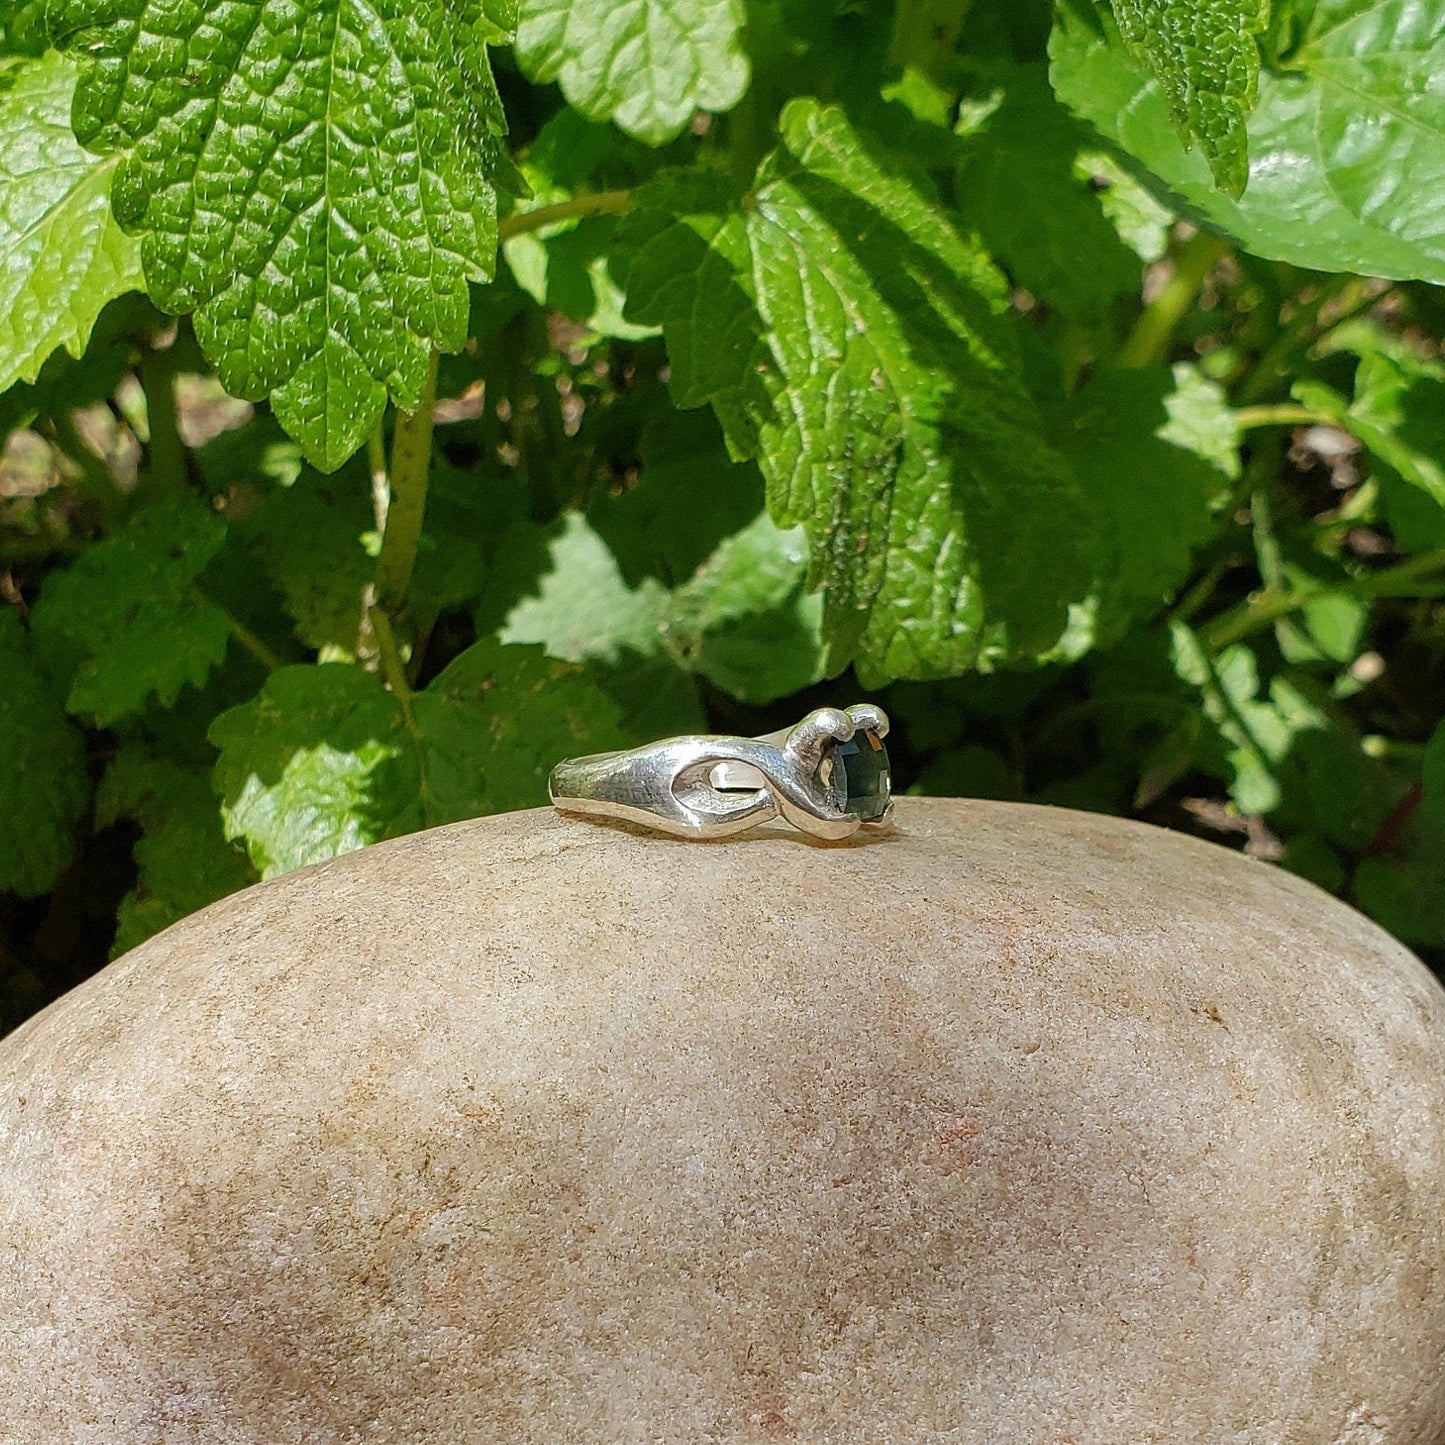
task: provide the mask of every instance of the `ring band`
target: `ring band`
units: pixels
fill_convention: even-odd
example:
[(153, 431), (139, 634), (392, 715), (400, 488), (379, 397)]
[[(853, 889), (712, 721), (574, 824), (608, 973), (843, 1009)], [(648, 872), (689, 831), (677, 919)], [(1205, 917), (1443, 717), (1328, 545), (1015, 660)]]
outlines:
[(792, 728), (763, 738), (693, 735), (667, 739), (630, 750), (562, 760), (553, 770), (548, 783), (551, 800), (562, 813), (615, 817), (688, 839), (725, 837), (781, 817), (808, 834), (830, 840), (846, 838), (861, 828), (885, 825), (892, 810), (889, 759), (883, 741), (890, 726), (885, 712), (868, 703), (845, 709), (824, 708), (813, 711)]

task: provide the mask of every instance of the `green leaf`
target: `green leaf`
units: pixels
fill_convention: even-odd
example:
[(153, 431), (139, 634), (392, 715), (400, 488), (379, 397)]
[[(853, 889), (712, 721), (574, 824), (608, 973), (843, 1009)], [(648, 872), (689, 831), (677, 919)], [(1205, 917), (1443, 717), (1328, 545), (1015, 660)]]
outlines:
[(958, 182), (960, 219), (975, 230), (1018, 285), (1070, 315), (1085, 318), (1099, 318), (1117, 297), (1141, 286), (1140, 261), (1122, 244), (1085, 176), (1076, 173), (1076, 161), (1089, 136), (1055, 99), (1042, 66), (1019, 67), (989, 75), (1003, 86), (1002, 102), (970, 136)]
[(541, 578), (538, 594), (522, 599), (508, 615), (498, 638), (503, 643), (542, 644), (552, 657), (572, 661), (591, 659), (615, 663), (623, 650), (649, 656), (661, 649), (668, 594), (655, 579), (646, 578), (636, 590), (628, 586), (610, 549), (581, 514), (572, 512), (554, 528), (550, 546), (550, 569)]
[(208, 736), (221, 753), (214, 773), (227, 838), (244, 840), (253, 864), (264, 879), (421, 826), (419, 774), (399, 705), (372, 674), (350, 663), (286, 667), (271, 674), (257, 699), (225, 712), (212, 723)]
[(655, 334), (655, 329), (628, 323), (623, 314), (624, 296), (609, 272), (608, 258), (615, 222), (605, 219), (575, 222), (513, 237), (502, 248), (517, 284), (541, 306), (581, 322), (592, 334), (636, 341)]
[(1169, 107), (1158, 83), (1132, 55), (1108, 20), (1100, 27), (1092, 11), (1074, 2), (1061, 6), (1051, 45), (1052, 79), (1061, 99), (1165, 183), (1196, 215), (1232, 235), (1255, 254), (1313, 269), (1445, 282), (1445, 100), (1436, 81), (1445, 68), (1445, 0), (1317, 0), (1296, 10), (1300, 34), (1295, 48), (1260, 76), (1258, 105), (1248, 120), (1249, 188), (1238, 201), (1215, 189), (1204, 157), (1187, 152), (1169, 127)]
[(370, 673), (348, 662), (284, 668), (270, 675), (258, 698), (222, 714), (211, 726), (210, 739), (221, 752), (214, 773), (227, 837), (244, 840), (254, 866), (266, 878), (403, 833), (483, 813), (546, 803), (546, 775), (559, 758), (627, 746), (616, 705), (584, 670), (548, 658), (536, 647), (504, 647), (488, 640), (467, 649), (405, 707)]
[(1301, 735), (1328, 726), (1326, 716), (1287, 676), (1277, 676), (1262, 690), (1256, 654), (1242, 644), (1229, 647), (1210, 657), (1193, 632), (1181, 622), (1172, 624), (1175, 668), (1182, 679), (1198, 689), (1204, 712), (1226, 746), (1230, 775), (1230, 796), (1243, 814), (1265, 814), (1279, 806), (1284, 796), (1280, 770)]
[(622, 130), (651, 145), (661, 145), (682, 132), (696, 110), (719, 112), (733, 107), (747, 88), (750, 70), (739, 40), (744, 16), (742, 0), (521, 0), (516, 46), (517, 62), (535, 82), (558, 81), (566, 98), (589, 118), (614, 121)]
[(196, 311), (196, 331), (228, 392), (251, 399), (270, 396), (277, 416), (321, 469), (334, 469), (358, 448), (380, 416), (388, 394), (403, 409), (418, 405), (432, 347), (456, 351), (466, 342), (470, 282), (491, 276), (496, 247), (496, 178), (503, 172), (503, 118), (485, 46), (504, 37), (510, 7), (499, 0), (431, 1), (380, 10), (329, 0), (56, 0), (55, 26), (82, 55), (73, 124), (82, 145), (120, 156), (111, 198), (118, 221), (143, 237), (144, 272), (151, 295), (169, 311)]
[(617, 704), (599, 688), (590, 672), (546, 657), (540, 648), (504, 646), (485, 640), (464, 651), (412, 702), (425, 780), (425, 818), (432, 825), (486, 813), (547, 804), (547, 775), (560, 758), (625, 747), (638, 740), (626, 737)]
[(1305, 833), (1290, 840), (1280, 861), (1283, 867), (1330, 892), (1340, 892), (1347, 880), (1346, 871), (1338, 856), (1325, 839), (1316, 834)]
[(91, 793), (82, 737), (69, 720), (37, 663), (30, 640), (12, 609), (0, 607), (0, 756), (5, 762), (0, 769), (0, 890), (33, 897), (52, 888), (73, 859), (75, 832)]
[(1340, 329), (1344, 334), (1334, 339), (1334, 349), (1358, 353), (1353, 399), (1347, 403), (1332, 387), (1308, 377), (1295, 383), (1291, 392), (1303, 404), (1324, 413), (1343, 428), (1353, 433), (1392, 476), (1426, 493), (1438, 506), (1445, 507), (1445, 365), (1417, 354), (1405, 344), (1368, 324)]
[(123, 748), (107, 770), (96, 797), (97, 827), (108, 827), (124, 816), (135, 820), (145, 832), (133, 850), (138, 870), (137, 886), (121, 902), (112, 956), (121, 955), (177, 920), (254, 881), (244, 853), (225, 841), (217, 802), (205, 773), (153, 755), (133, 744)]
[(16, 56), (40, 56), (49, 48), (50, 40), (46, 16), (49, 0), (8, 0), (0, 6), (0, 54)]
[(271, 577), (284, 596), (298, 636), (308, 647), (355, 650), (360, 626), (363, 588), (374, 579), (376, 565), (362, 538), (376, 527), (375, 515), (366, 483), (350, 469), (330, 477), (305, 467), (292, 485), (273, 490), (245, 517), (238, 530), (258, 551)]
[(1257, 99), (1260, 58), (1256, 38), (1269, 24), (1269, 0), (1111, 0), (1121, 35), (1132, 53), (1148, 65), (1158, 81), (1173, 120), (1187, 142), (1198, 142), (1219, 185), (1234, 196), (1242, 195), (1250, 173), (1245, 122)]
[[(542, 307), (559, 312), (585, 325), (591, 333), (634, 341), (655, 333), (655, 329), (637, 326), (623, 319), (624, 298), (607, 265), (616, 218), (601, 217), (589, 220), (561, 222), (509, 238), (501, 248), (517, 284)], [(568, 200), (602, 167), (612, 176), (628, 176), (627, 154), (630, 149), (612, 129), (591, 123), (569, 106), (549, 119), (529, 147), (519, 169), (531, 192), (524, 210), (536, 210)]]
[(1354, 895), (1357, 905), (1383, 926), (1410, 945), (1445, 946), (1445, 832), (1436, 819), (1416, 813), (1388, 855), (1363, 858), (1354, 875)]
[(823, 642), (823, 598), (807, 590), (807, 545), (802, 528), (781, 529), (764, 513), (751, 524), (723, 542), (689, 582), (675, 592), (667, 628), (673, 645), (693, 669), (744, 702), (767, 703), (820, 681), (827, 671), (827, 654)]
[(1086, 150), (1079, 154), (1075, 163), (1075, 175), (1097, 188), (1098, 201), (1120, 239), (1143, 262), (1151, 264), (1162, 259), (1168, 250), (1170, 229), (1175, 219), (1173, 212), (1156, 199), (1114, 156), (1100, 150)]
[[(507, 643), (536, 643), (554, 658), (586, 663), (601, 687), (621, 703), (634, 731), (643, 705), (671, 731), (699, 730), (695, 677), (705, 678), (743, 701), (763, 703), (818, 681), (825, 669), (820, 597), (807, 591), (807, 545), (801, 529), (778, 529), (764, 510), (763, 482), (755, 465), (729, 459), (716, 421), (705, 411), (684, 413), (665, 405), (660, 391), (643, 404), (644, 431), (637, 449), (641, 472), (621, 495), (597, 495), (584, 512), (569, 512), (552, 525), (517, 522), (498, 544), (492, 582), (473, 612), (476, 630)], [(642, 729), (638, 742), (660, 734)]]
[(76, 144), (68, 123), (76, 72), (71, 61), (52, 53), (22, 64), (0, 64), (0, 312), (7, 320), (0, 332), (0, 392), (19, 380), (33, 382), (47, 358), (60, 346), (80, 358), (102, 307), (116, 297), (141, 286), (140, 246), (115, 225), (108, 196), (117, 161), (89, 155)]
[(756, 454), (767, 482), (769, 509), (780, 527), (805, 526), (812, 549), (812, 580), (823, 589), (831, 671), (856, 658), (864, 679), (945, 674), (1047, 651), (1063, 630), (1068, 604), (1087, 589), (1091, 520), (1061, 459), (1040, 439), (1041, 421), (1025, 390), (999, 317), (1007, 288), (982, 251), (955, 230), (924, 189), (874, 156), (840, 111), (797, 100), (783, 113), (783, 148), (762, 166), (750, 207), (740, 210), (720, 179), (668, 177), (645, 195), (620, 232), (628, 268), (629, 316), (664, 326), (678, 405), (712, 402), (735, 452)]
[(1307, 729), (1295, 738), (1289, 760), (1286, 810), (1334, 845), (1356, 854), (1369, 849), (1384, 823), (1408, 792), (1408, 780), (1382, 760), (1369, 754), (1357, 732), (1341, 716), (1329, 717), (1324, 727)]
[(1115, 638), (1131, 618), (1155, 612), (1189, 574), (1194, 549), (1213, 533), (1210, 504), (1227, 478), (1218, 462), (1225, 455), (1237, 465), (1237, 453), (1227, 447), (1239, 437), (1220, 393), (1210, 408), (1200, 387), (1212, 387), (1183, 366), (1175, 374), (1164, 368), (1100, 373), (1073, 397), (1056, 437), (1103, 525), (1112, 553), (1099, 570), (1097, 631), (1105, 641)]
[(199, 593), (195, 582), (226, 540), (226, 526), (216, 514), (188, 496), (142, 508), (120, 531), (86, 551), (71, 567), (48, 577), (33, 616), (37, 637), (74, 663), (76, 670), (66, 706), (103, 727), (140, 710), (151, 696), (170, 706), (187, 683), (199, 688), (225, 655), (230, 629), (227, 614)]
[[(573, 512), (549, 532), (549, 569), (541, 575), (535, 593), (523, 597), (511, 610), (497, 636), (502, 643), (542, 645), (552, 658), (616, 666), (624, 676), (642, 659), (656, 659), (704, 677), (741, 700), (763, 704), (818, 681), (824, 674), (825, 652), (821, 638), (821, 598), (806, 591), (807, 549), (801, 529), (779, 530), (765, 512), (720, 544), (690, 579), (670, 592), (652, 575), (630, 588), (609, 545), (584, 515)], [(592, 512), (604, 516), (616, 503)]]
[(639, 445), (641, 473), (637, 483), (618, 496), (609, 496), (588, 508), (588, 521), (607, 542), (629, 584), (636, 586), (649, 575), (671, 589), (683, 584), (710, 558), (722, 541), (752, 523), (765, 505), (764, 484), (756, 465), (729, 457), (715, 417), (707, 409), (681, 412), (663, 405), (645, 426)]
[(1285, 579), (1290, 587), (1307, 598), (1300, 607), (1297, 620), (1286, 618), (1276, 624), (1276, 635), (1285, 659), (1290, 662), (1301, 663), (1327, 661), (1348, 665), (1358, 657), (1369, 619), (1369, 600), (1340, 590), (1321, 590), (1316, 579), (1299, 567), (1285, 565)]

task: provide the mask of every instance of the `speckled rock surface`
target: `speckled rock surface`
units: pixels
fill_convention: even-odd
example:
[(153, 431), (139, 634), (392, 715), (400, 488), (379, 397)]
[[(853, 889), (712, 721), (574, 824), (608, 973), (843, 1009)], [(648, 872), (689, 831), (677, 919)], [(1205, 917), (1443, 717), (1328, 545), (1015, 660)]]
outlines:
[(1366, 921), (1285, 873), (1192, 840), (1102, 817), (1000, 804), (903, 800), (897, 837), (857, 846), (816, 847), (783, 830), (701, 846), (535, 812), (469, 823), (366, 851), (230, 898), (139, 949), (0, 1044), (0, 1439), (8, 1445), (443, 1445), (772, 1440), (1050, 1445), (1405, 1445), (1445, 1441), (1445, 995), (1414, 959)]

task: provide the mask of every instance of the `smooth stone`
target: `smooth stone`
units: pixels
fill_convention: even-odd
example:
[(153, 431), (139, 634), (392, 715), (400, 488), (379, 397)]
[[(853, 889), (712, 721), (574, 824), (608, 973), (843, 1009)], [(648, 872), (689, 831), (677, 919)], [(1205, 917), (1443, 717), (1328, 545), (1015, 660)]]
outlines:
[(534, 811), (462, 824), (367, 850), (235, 895), (137, 949), (0, 1044), (0, 1439), (7, 1445), (556, 1445), (560, 1442), (932, 1442), (1038, 1445), (1425, 1445), (1445, 1438), (1445, 995), (1414, 958), (1368, 921), (1287, 873), (1183, 836), (1104, 817), (1006, 804), (901, 799), (895, 837), (822, 847), (780, 828), (715, 844), (688, 843)]

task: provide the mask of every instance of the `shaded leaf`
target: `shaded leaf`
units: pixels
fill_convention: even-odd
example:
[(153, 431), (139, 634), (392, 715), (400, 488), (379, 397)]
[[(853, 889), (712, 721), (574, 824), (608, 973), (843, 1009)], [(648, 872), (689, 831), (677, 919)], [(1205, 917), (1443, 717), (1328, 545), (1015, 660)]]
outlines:
[(1440, 947), (1445, 944), (1445, 832), (1435, 819), (1417, 814), (1405, 828), (1404, 834), (1388, 855), (1363, 858), (1354, 875), (1354, 895), (1357, 905), (1388, 930), (1408, 944)]
[(69, 865), (74, 852), (76, 830), (91, 793), (82, 736), (64, 714), (59, 697), (39, 667), (29, 638), (12, 609), (0, 606), (0, 757), (5, 763), (0, 769), (0, 891), (30, 896), (48, 892)]
[(668, 597), (656, 579), (646, 578), (636, 590), (628, 586), (610, 549), (581, 514), (573, 512), (552, 530), (548, 569), (541, 577), (537, 594), (523, 598), (508, 615), (498, 637), (502, 643), (542, 644), (551, 656), (570, 661), (592, 659), (614, 663), (625, 650), (648, 656), (661, 649)]
[(362, 591), (375, 575), (375, 564), (362, 539), (375, 528), (375, 515), (365, 483), (350, 471), (329, 477), (306, 467), (291, 485), (274, 489), (245, 519), (240, 530), (258, 551), (271, 577), (284, 596), (298, 636), (309, 647), (355, 650), (360, 625)]
[(219, 517), (188, 495), (142, 508), (121, 530), (89, 549), (71, 567), (48, 576), (33, 617), (37, 636), (76, 668), (66, 707), (104, 727), (142, 708), (152, 696), (169, 706), (187, 684), (199, 688), (225, 655), (229, 636), (228, 616), (196, 590), (196, 581), (226, 540), (226, 527)]
[(1216, 460), (1226, 454), (1237, 466), (1237, 430), (1221, 396), (1210, 415), (1201, 407), (1198, 389), (1189, 370), (1152, 369), (1102, 372), (1074, 396), (1055, 436), (1101, 523), (1109, 547), (1099, 571), (1096, 632), (1105, 640), (1113, 639), (1134, 616), (1152, 614), (1188, 576), (1194, 549), (1212, 534), (1211, 502), (1225, 480)]
[(425, 781), (424, 810), (427, 824), (436, 824), (481, 814), (547, 804), (547, 774), (560, 759), (630, 745), (616, 703), (599, 688), (591, 672), (546, 657), (539, 647), (507, 647), (485, 640), (464, 651), (412, 702)]
[(1445, 721), (1436, 728), (1427, 746), (1423, 762), (1422, 782), (1423, 790), (1423, 806), (1439, 832), (1445, 837)]
[(1288, 677), (1279, 676), (1262, 685), (1256, 655), (1242, 644), (1229, 647), (1211, 657), (1188, 627), (1176, 622), (1172, 627), (1175, 666), (1180, 678), (1198, 689), (1203, 711), (1227, 747), (1230, 796), (1243, 814), (1265, 814), (1279, 806), (1285, 794), (1279, 772), (1301, 734), (1327, 726), (1325, 715)]
[(1043, 67), (1018, 67), (989, 75), (1003, 87), (1002, 101), (973, 133), (959, 173), (959, 219), (979, 232), (988, 248), (1021, 287), (1073, 316), (1092, 318), (1101, 315), (1116, 298), (1141, 286), (1141, 268), (1137, 258), (1123, 245), (1085, 176), (1077, 174), (1076, 161), (1089, 135), (1054, 98)]
[(121, 955), (178, 920), (255, 880), (244, 853), (225, 840), (218, 804), (205, 773), (153, 755), (134, 745), (123, 748), (106, 771), (96, 797), (97, 826), (106, 827), (126, 816), (140, 824), (144, 834), (133, 850), (138, 870), (137, 885), (120, 904), (112, 957)]

